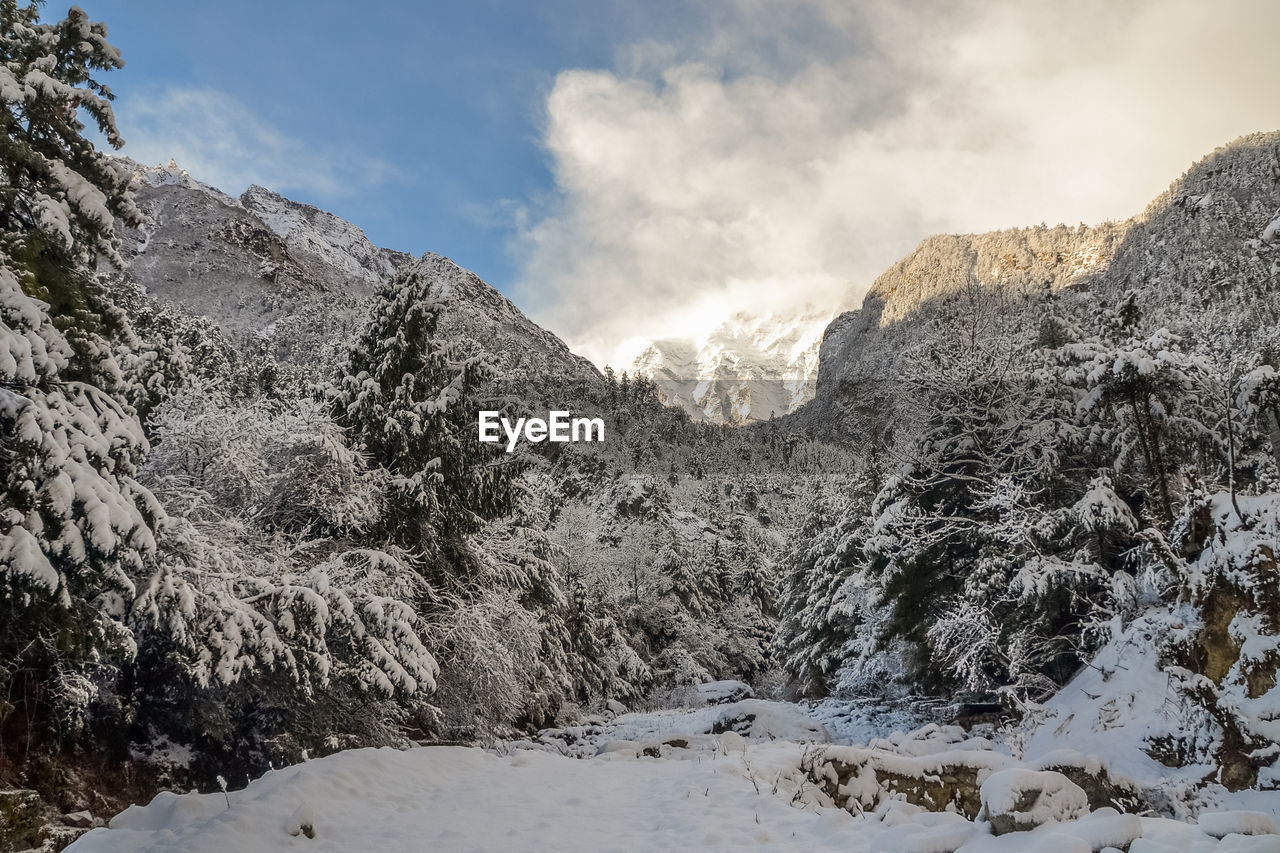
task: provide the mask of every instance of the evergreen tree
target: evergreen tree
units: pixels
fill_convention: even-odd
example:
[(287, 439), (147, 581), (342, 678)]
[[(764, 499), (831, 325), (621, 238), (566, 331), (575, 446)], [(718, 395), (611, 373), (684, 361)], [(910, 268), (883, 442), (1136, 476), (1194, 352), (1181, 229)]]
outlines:
[(704, 594), (704, 587), (689, 560), (684, 548), (672, 537), (655, 556), (654, 571), (660, 579), (663, 596), (674, 600), (682, 607), (695, 617), (703, 616), (709, 611)]
[(0, 688), (11, 698), (0, 710), (0, 725), (38, 728), (60, 718), (50, 706), (73, 694), (67, 680), (85, 679), (90, 668), (122, 663), (132, 655), (132, 639), (123, 623), (138, 578), (155, 555), (155, 531), (163, 514), (153, 496), (134, 479), (147, 445), (137, 420), (114, 399), (92, 384), (64, 379), (62, 372), (71, 358), (71, 347), (53, 325), (45, 305), (24, 294), (13, 271), (0, 266), (0, 433), (3, 437), (3, 463), (0, 467), (0, 657), (9, 664), (0, 671)]
[(853, 478), (834, 499), (820, 494), (813, 501), (783, 560), (785, 583), (778, 607), (779, 619), (773, 646), (783, 668), (808, 695), (824, 695), (838, 668), (847, 660), (855, 633), (867, 629), (858, 622), (859, 613), (847, 586), (865, 581), (866, 558), (863, 553), (871, 522), (871, 503), (876, 491), (875, 479), (864, 474)]
[(0, 690), (0, 744), (30, 746), (53, 726), (81, 718), (104, 678), (133, 654), (133, 640), (124, 623), (136, 580), (155, 556), (155, 533), (163, 512), (134, 476), (147, 446), (136, 418), (121, 397), (123, 373), (95, 323), (108, 307), (91, 269), (98, 256), (118, 262), (112, 215), (136, 224), (140, 218), (123, 173), (83, 137), (77, 109), (86, 110), (112, 145), (119, 146), (108, 90), (92, 74), (121, 66), (119, 52), (106, 41), (106, 30), (75, 8), (58, 23), (39, 23), (37, 6), (0, 1), (0, 123), (0, 170), (5, 174), (0, 196), (0, 600)]
[(1173, 520), (1180, 497), (1178, 475), (1181, 464), (1192, 462), (1216, 475), (1226, 456), (1214, 425), (1219, 419), (1212, 410), (1212, 402), (1199, 393), (1210, 376), (1206, 360), (1183, 352), (1180, 338), (1165, 328), (1145, 338), (1131, 337), (1115, 342), (1103, 340), (1078, 348), (1087, 393), (1080, 405), (1095, 439), (1112, 458), (1111, 465), (1147, 495), (1143, 508), (1152, 520), (1167, 525)]
[(763, 614), (767, 616), (773, 615), (776, 595), (773, 568), (760, 554), (744, 551), (737, 561), (738, 567), (735, 573), (734, 584), (737, 593), (751, 603)]
[(118, 263), (120, 258), (113, 228), (115, 216), (134, 226), (142, 220), (128, 187), (130, 176), (84, 138), (78, 111), (85, 110), (112, 147), (122, 147), (111, 105), (114, 95), (93, 73), (123, 67), (120, 52), (108, 42), (105, 24), (91, 22), (83, 11), (74, 6), (63, 21), (39, 23), (39, 4), (20, 6), (18, 0), (0, 0), (0, 123), (0, 166), (5, 180), (0, 195), (0, 246), (19, 272), (51, 295), (54, 314), (65, 314), (84, 295), (74, 287), (61, 289), (68, 276), (83, 284), (94, 261), (101, 256)]
[(492, 373), (481, 357), (463, 358), (436, 336), (440, 306), (429, 279), (413, 267), (390, 280), (376, 293), (368, 323), (351, 348), (344, 374), (330, 391), (336, 420), (347, 430), (358, 447), (391, 473), (384, 524), (387, 534), (400, 547), (459, 558), (463, 555), (462, 538), (479, 530), (485, 520), (505, 515), (512, 507), (512, 467), (500, 446), (476, 442), (477, 393)]
[(975, 690), (1014, 684), (1023, 693), (1042, 694), (1051, 681), (1067, 678), (1077, 664), (1071, 635), (1090, 604), (1079, 592), (1101, 582), (1097, 570), (1079, 571), (1063, 558), (1072, 488), (1064, 461), (1076, 434), (1073, 390), (1060, 380), (1047, 353), (1035, 349), (1033, 337), (1022, 330), (1016, 310), (997, 294), (965, 294), (956, 311), (935, 325), (928, 343), (913, 353), (904, 373), (904, 390), (914, 408), (914, 435), (906, 460), (877, 496), (872, 512), (876, 520), (868, 542), (869, 571), (890, 612), (883, 641), (900, 636), (927, 652), (920, 677), (938, 684), (957, 678)]

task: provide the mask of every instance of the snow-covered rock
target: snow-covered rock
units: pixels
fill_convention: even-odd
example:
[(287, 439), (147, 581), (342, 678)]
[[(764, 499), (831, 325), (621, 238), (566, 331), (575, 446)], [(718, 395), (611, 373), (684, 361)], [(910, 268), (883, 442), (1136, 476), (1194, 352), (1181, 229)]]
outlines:
[(731, 732), (751, 740), (782, 740), (800, 743), (825, 743), (831, 741), (830, 733), (801, 707), (790, 703), (749, 698), (692, 710), (672, 710), (621, 715), (612, 722), (607, 737), (646, 741), (664, 740), (674, 736), (718, 734)]
[(1063, 775), (1052, 771), (1035, 771), (1018, 768), (1009, 768), (992, 773), (981, 785), (983, 815), (996, 835), (1030, 830), (1048, 823), (1078, 820), (1088, 812), (1089, 804), (1084, 790)]
[(700, 700), (705, 704), (716, 705), (734, 702), (747, 698), (753, 698), (755, 694), (752, 688), (743, 682), (734, 680), (722, 680), (698, 684), (695, 689)]
[(1090, 850), (1099, 851), (1109, 848), (1120, 850), (1127, 848), (1143, 834), (1142, 818), (1134, 814), (1123, 814), (1109, 808), (1103, 808), (1065, 826), (1056, 827), (1055, 833), (1080, 839), (1089, 845)]
[(1197, 819), (1197, 824), (1204, 833), (1216, 838), (1223, 838), (1231, 834), (1246, 835), (1277, 835), (1277, 827), (1275, 821), (1269, 816), (1260, 812), (1246, 811), (1229, 811), (1225, 812), (1202, 812)]

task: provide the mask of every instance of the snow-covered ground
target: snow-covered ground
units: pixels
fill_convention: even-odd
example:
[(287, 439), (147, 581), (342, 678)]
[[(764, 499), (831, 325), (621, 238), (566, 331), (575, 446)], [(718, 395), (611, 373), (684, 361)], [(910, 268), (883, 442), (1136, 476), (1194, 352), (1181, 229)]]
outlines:
[[(796, 747), (774, 744), (751, 753), (698, 751), (679, 758), (640, 759), (615, 752), (585, 761), (528, 749), (503, 757), (472, 747), (424, 747), (401, 752), (388, 749), (351, 751), (272, 773), (230, 796), (230, 810), (221, 794), (161, 796), (149, 806), (125, 811), (106, 828), (84, 836), (73, 851), (256, 851), (537, 850), (610, 851), (765, 848), (795, 850), (848, 847), (853, 817), (839, 810), (807, 811), (791, 807), (785, 798), (772, 795), (769, 781), (761, 780), (758, 795), (749, 779), (752, 761), (761, 775)], [(313, 840), (301, 835), (301, 823), (313, 826)]]
[[(1280, 851), (1274, 820), (1280, 801), (1275, 793), (1250, 792), (1215, 807), (1259, 810), (1201, 813), (1198, 823), (1124, 814), (1105, 808), (1088, 812), (1082, 789), (1060, 775), (1012, 758), (1006, 743), (934, 723), (909, 732), (891, 730), (910, 718), (874, 705), (801, 705), (735, 697), (731, 689), (715, 688), (701, 698), (722, 704), (619, 716), (550, 732), (535, 741), (506, 743), (496, 748), (452, 747), (353, 750), (270, 773), (238, 792), (206, 794), (161, 794), (146, 807), (132, 807), (70, 848), (76, 853), (119, 851), (257, 851), (525, 850), (534, 851), (733, 850), (746, 849), (1003, 853), (1007, 851), (1163, 853), (1213, 851)], [(1044, 793), (1022, 816), (1044, 826), (994, 837), (989, 823), (948, 811), (930, 812), (889, 796), (864, 815), (857, 807), (839, 808), (817, 783), (812, 769), (829, 757), (852, 762), (870, 757), (900, 772), (928, 777), (941, 762), (980, 764), (983, 801), (1013, 813), (1027, 789)], [(856, 797), (867, 784), (862, 775), (841, 790)], [(868, 748), (844, 746), (862, 734)]]

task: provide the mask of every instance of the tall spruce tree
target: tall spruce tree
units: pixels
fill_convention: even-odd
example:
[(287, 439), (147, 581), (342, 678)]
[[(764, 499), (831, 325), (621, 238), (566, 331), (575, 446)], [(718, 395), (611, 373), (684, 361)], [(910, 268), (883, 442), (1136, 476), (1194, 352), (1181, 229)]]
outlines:
[(155, 553), (154, 532), (162, 513), (153, 496), (133, 478), (147, 445), (133, 412), (119, 397), (121, 370), (100, 331), (108, 305), (91, 268), (99, 256), (119, 262), (112, 216), (136, 224), (140, 217), (121, 169), (84, 138), (80, 110), (90, 115), (111, 145), (120, 146), (108, 91), (93, 74), (122, 66), (119, 52), (106, 41), (106, 28), (74, 7), (62, 22), (40, 23), (38, 6), (0, 1), (0, 169), (4, 179), (0, 194), (0, 661), (0, 743), (30, 745), (46, 734), (71, 734), (68, 721), (81, 718), (104, 676), (133, 653), (133, 640), (124, 623), (136, 578)]
[(383, 525), (385, 534), (400, 547), (438, 557), (464, 559), (463, 538), (479, 530), (485, 521), (510, 512), (513, 498), (511, 461), (498, 446), (476, 441), (477, 394), (493, 373), (481, 356), (467, 357), (438, 336), (437, 325), (442, 307), (428, 277), (412, 266), (386, 283), (375, 296), (368, 323), (350, 349), (344, 374), (330, 391), (336, 420), (349, 431), (354, 443), (392, 474)]
[(858, 629), (858, 608), (852, 605), (848, 584), (863, 581), (867, 565), (864, 549), (872, 520), (871, 504), (880, 482), (875, 472), (860, 472), (835, 497), (818, 496), (811, 506), (793, 544), (784, 557), (785, 583), (779, 606), (779, 620), (773, 648), (784, 669), (808, 695), (822, 695), (849, 652), (849, 645)]

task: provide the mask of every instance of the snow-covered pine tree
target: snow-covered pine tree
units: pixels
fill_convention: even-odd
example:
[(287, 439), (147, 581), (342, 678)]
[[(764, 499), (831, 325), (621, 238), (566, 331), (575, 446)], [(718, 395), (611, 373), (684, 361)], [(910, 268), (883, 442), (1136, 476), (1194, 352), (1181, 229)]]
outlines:
[(154, 528), (163, 513), (149, 492), (135, 481), (136, 468), (147, 446), (139, 424), (115, 399), (91, 384), (63, 379), (62, 371), (73, 357), (70, 345), (52, 323), (46, 305), (25, 294), (12, 270), (0, 266), (0, 434), (4, 437), (0, 476), (0, 658), (7, 662), (0, 675), (0, 688), (10, 699), (0, 707), (0, 725), (29, 731), (67, 717), (55, 707), (66, 701), (89, 701), (89, 671), (119, 663), (132, 655), (132, 640), (122, 623), (134, 591), (133, 580), (155, 554)]
[(143, 220), (129, 187), (131, 175), (84, 137), (86, 114), (112, 147), (122, 146), (111, 104), (113, 93), (95, 78), (95, 73), (123, 67), (119, 51), (107, 41), (105, 24), (92, 22), (75, 6), (61, 22), (39, 23), (39, 4), (21, 6), (14, 0), (4, 0), (0, 7), (0, 118), (0, 169), (4, 175), (4, 187), (0, 192), (0, 249), (27, 293), (49, 304), (50, 315), (72, 348), (63, 377), (89, 382), (124, 401), (131, 393), (129, 378), (112, 355), (114, 338), (133, 339), (127, 319), (105, 294), (93, 271), (100, 258), (113, 265), (121, 264), (114, 228), (115, 217), (134, 227)]
[(723, 598), (728, 596), (732, 593), (734, 584), (734, 569), (729, 548), (721, 537), (716, 537), (713, 541), (710, 549), (704, 549), (700, 559), (703, 566), (703, 573), (708, 581), (708, 585), (714, 584), (717, 598)]
[(1242, 375), (1236, 385), (1236, 406), (1255, 432), (1263, 439), (1260, 443), (1263, 448), (1269, 449), (1272, 465), (1280, 472), (1280, 373), (1273, 364), (1263, 362)]
[(749, 538), (747, 543), (740, 547), (734, 561), (736, 567), (733, 578), (733, 591), (750, 603), (762, 614), (768, 616), (773, 616), (777, 593), (775, 578), (775, 570), (769, 559), (756, 548), (752, 547)]
[(708, 613), (708, 604), (705, 599), (704, 587), (695, 568), (690, 562), (686, 549), (672, 534), (669, 540), (658, 553), (654, 561), (653, 570), (659, 579), (663, 597), (672, 600), (694, 617), (700, 617)]
[[(111, 146), (118, 148), (122, 145), (111, 106), (112, 92), (94, 78), (94, 72), (124, 67), (119, 50), (108, 43), (105, 24), (92, 22), (75, 6), (61, 22), (40, 23), (38, 3), (21, 6), (17, 0), (0, 0), (0, 96), (4, 131), (0, 138), (0, 167), (6, 179), (0, 199), (0, 237), (6, 256), (69, 306), (76, 298), (76, 292), (57, 289), (66, 276), (80, 276), (98, 257), (120, 261), (113, 229), (115, 216), (134, 226), (143, 219), (127, 187), (131, 176), (84, 138), (79, 109), (88, 114)], [(56, 314), (62, 306), (52, 300)]]
[(860, 469), (832, 495), (817, 494), (782, 563), (786, 574), (779, 605), (779, 621), (773, 643), (774, 651), (786, 673), (809, 695), (825, 694), (837, 670), (848, 660), (855, 635), (871, 630), (860, 623), (862, 601), (858, 600), (867, 581), (866, 572), (868, 564), (864, 550), (873, 520), (871, 508), (882, 479), (873, 463)]
[[(486, 520), (502, 516), (511, 510), (513, 463), (500, 447), (475, 441), (476, 394), (492, 373), (480, 356), (464, 358), (436, 334), (440, 305), (431, 279), (413, 266), (381, 286), (374, 298), (367, 325), (350, 348), (345, 372), (329, 390), (336, 421), (345, 428), (356, 446), (391, 473), (383, 524), (386, 534), (400, 547), (457, 562), (467, 559), (463, 538), (478, 531)], [(448, 577), (449, 568), (436, 565)]]
[(1096, 444), (1133, 493), (1146, 495), (1141, 509), (1152, 521), (1165, 526), (1173, 520), (1180, 502), (1180, 466), (1190, 463), (1216, 477), (1225, 463), (1224, 443), (1214, 428), (1220, 417), (1213, 411), (1215, 401), (1199, 393), (1205, 386), (1211, 369), (1204, 359), (1184, 351), (1180, 337), (1164, 327), (1146, 337), (1132, 335), (1118, 339), (1086, 341), (1071, 348), (1080, 365), (1070, 380), (1088, 390), (1079, 407)]
[(154, 531), (162, 510), (134, 474), (147, 445), (133, 412), (111, 392), (121, 392), (121, 371), (100, 331), (105, 304), (91, 268), (97, 256), (118, 262), (112, 216), (136, 223), (141, 218), (129, 192), (127, 176), (84, 138), (78, 110), (85, 109), (111, 144), (120, 146), (107, 88), (93, 78), (94, 71), (121, 67), (119, 52), (106, 41), (106, 29), (75, 8), (60, 23), (39, 23), (37, 6), (2, 0), (0, 7), (0, 164), (5, 186), (0, 191), (0, 549), (0, 694), (0, 727), (6, 747), (29, 748), (47, 734), (71, 735), (109, 669), (132, 655), (132, 639), (123, 624), (136, 576), (155, 553)]

